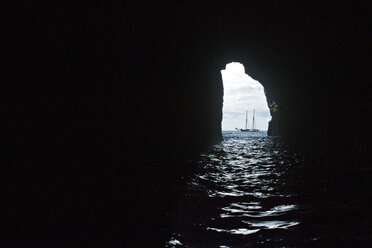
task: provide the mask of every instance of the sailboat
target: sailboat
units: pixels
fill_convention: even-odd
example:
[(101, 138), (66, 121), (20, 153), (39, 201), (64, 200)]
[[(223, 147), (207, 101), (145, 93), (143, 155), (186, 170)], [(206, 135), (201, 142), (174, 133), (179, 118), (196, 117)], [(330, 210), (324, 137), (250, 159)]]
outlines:
[(252, 128), (250, 129), (247, 128), (248, 120), (248, 111), (246, 111), (246, 118), (245, 125), (245, 129), (240, 129), (236, 128), (237, 131), (246, 132), (258, 132), (259, 130), (260, 129), (255, 129), (255, 110), (253, 110), (253, 117), (252, 124)]

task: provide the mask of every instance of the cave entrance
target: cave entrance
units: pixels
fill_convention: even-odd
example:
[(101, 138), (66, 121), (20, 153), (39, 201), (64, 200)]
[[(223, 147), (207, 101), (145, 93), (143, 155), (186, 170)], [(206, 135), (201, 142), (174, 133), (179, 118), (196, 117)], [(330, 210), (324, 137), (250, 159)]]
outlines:
[(247, 127), (252, 129), (253, 119), (253, 111), (255, 111), (255, 115), (254, 128), (264, 131), (268, 131), (268, 123), (271, 119), (270, 111), (267, 102), (264, 87), (258, 82), (245, 73), (245, 69), (242, 63), (233, 62), (226, 65), (225, 69), (221, 71), (224, 89), (223, 106), (223, 110), (222, 131), (231, 131), (236, 129), (234, 128), (245, 128), (246, 124), (246, 115), (248, 115), (247, 122)]

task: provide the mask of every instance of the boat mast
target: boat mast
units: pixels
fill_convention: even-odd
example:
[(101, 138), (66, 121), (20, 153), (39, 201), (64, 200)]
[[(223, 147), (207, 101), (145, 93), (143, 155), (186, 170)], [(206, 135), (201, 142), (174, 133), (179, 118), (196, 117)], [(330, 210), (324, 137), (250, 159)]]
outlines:
[(252, 131), (254, 129), (255, 119), (255, 108), (253, 111), (253, 118), (252, 127)]
[(245, 129), (247, 129), (247, 112), (249, 111), (246, 111), (246, 116)]

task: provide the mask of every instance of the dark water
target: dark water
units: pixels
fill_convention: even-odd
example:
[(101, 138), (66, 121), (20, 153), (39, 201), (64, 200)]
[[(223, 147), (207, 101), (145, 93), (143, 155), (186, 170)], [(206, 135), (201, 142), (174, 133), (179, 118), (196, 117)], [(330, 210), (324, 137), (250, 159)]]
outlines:
[(372, 240), (372, 194), (369, 186), (372, 178), (370, 170), (359, 168), (347, 170), (341, 159), (339, 164), (328, 164), (312, 158), (308, 158), (287, 148), (279, 138), (269, 137), (263, 132), (253, 134), (236, 132), (224, 132), (224, 141), (209, 151), (192, 160), (188, 164), (192, 169), (193, 173), (174, 185), (173, 189), (177, 196), (167, 215), (169, 221), (167, 228), (168, 237), (165, 247), (326, 247), (348, 247), (352, 245), (367, 247)]

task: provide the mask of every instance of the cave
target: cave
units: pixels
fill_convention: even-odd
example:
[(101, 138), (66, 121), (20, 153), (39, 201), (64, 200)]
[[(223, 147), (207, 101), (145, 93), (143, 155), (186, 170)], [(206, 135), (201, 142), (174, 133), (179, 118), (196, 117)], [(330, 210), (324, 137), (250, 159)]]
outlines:
[[(186, 164), (224, 142), (222, 131), (223, 85), (220, 71), (231, 61), (238, 61), (244, 65), (247, 74), (264, 86), (272, 118), (267, 134), (284, 142), (288, 148), (304, 155), (310, 163), (295, 172), (302, 173), (309, 188), (317, 187), (319, 181), (307, 179), (306, 172), (313, 170), (325, 171), (324, 182), (334, 182), (311, 197), (339, 196), (330, 211), (319, 218), (326, 218), (331, 227), (344, 225), (337, 220), (346, 218), (346, 225), (360, 236), (344, 240), (310, 240), (306, 245), (338, 246), (343, 244), (364, 245), (372, 240), (365, 223), (371, 216), (370, 168), (371, 122), (369, 115), (371, 103), (369, 13), (367, 3), (343, 2), (252, 1), (236, 6), (229, 3), (212, 5), (201, 3), (170, 3), (126, 4), (114, 3), (88, 4), (79, 2), (72, 4), (26, 4), (12, 8), (14, 21), (7, 28), (5, 43), (8, 68), (4, 74), (4, 87), (1, 93), (5, 110), (1, 125), (2, 135), (1, 153), (7, 166), (4, 172), (2, 211), (4, 215), (1, 246), (81, 246), (102, 244), (114, 247), (125, 245), (155, 247), (164, 245), (164, 230), (170, 221), (168, 210), (177, 204), (178, 191), (171, 188), (196, 174), (199, 169)], [(332, 215), (332, 210), (340, 210), (351, 201), (359, 212), (347, 212), (343, 215)], [(335, 187), (345, 181), (350, 187), (343, 191)], [(351, 225), (355, 220), (359, 221), (360, 229)], [(313, 208), (307, 219), (318, 213)], [(292, 236), (301, 240), (301, 231)], [(195, 205), (204, 201), (194, 197)], [(300, 199), (308, 196), (299, 191)], [(302, 180), (292, 183), (300, 187)]]
[(223, 83), (223, 119), (221, 124), (222, 128), (222, 131), (226, 131), (237, 130), (238, 128), (251, 129), (255, 129), (267, 132), (269, 123), (271, 120), (270, 110), (268, 104), (272, 105), (273, 112), (277, 111), (273, 104), (267, 101), (264, 87), (257, 81), (245, 74), (245, 68), (241, 63), (233, 62), (226, 65), (225, 69), (221, 70), (221, 74)]

